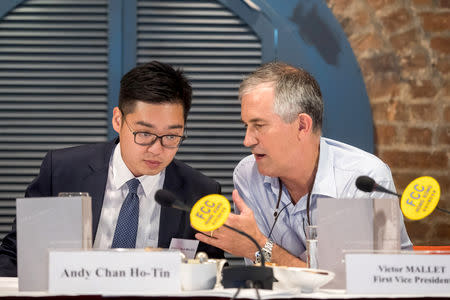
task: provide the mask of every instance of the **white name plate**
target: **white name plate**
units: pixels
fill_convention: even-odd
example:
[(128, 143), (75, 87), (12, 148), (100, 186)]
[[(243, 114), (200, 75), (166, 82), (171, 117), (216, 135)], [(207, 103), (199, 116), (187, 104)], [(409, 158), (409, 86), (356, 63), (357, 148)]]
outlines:
[(345, 255), (347, 289), (347, 293), (352, 294), (401, 294), (446, 295), (450, 295), (450, 254), (435, 255), (415, 254), (413, 252), (410, 254), (373, 254), (349, 253)]
[(179, 251), (153, 251), (149, 252), (141, 249), (119, 250), (106, 250), (78, 251), (50, 250), (49, 255), (49, 293), (74, 293), (78, 294), (123, 293), (129, 294), (147, 292), (181, 292), (180, 271), (181, 260)]

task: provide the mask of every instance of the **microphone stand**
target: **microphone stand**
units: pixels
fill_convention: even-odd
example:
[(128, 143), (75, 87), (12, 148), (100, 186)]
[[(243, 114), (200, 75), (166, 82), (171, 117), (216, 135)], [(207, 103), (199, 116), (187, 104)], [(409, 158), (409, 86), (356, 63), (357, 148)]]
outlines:
[(261, 254), (261, 266), (228, 266), (223, 268), (222, 283), (225, 288), (243, 288), (268, 289), (272, 290), (273, 286), (274, 277), (273, 276), (273, 269), (265, 267), (265, 259), (263, 254), (259, 245), (253, 237), (244, 232), (224, 224), (223, 226), (232, 230), (250, 239), (256, 246), (258, 250)]

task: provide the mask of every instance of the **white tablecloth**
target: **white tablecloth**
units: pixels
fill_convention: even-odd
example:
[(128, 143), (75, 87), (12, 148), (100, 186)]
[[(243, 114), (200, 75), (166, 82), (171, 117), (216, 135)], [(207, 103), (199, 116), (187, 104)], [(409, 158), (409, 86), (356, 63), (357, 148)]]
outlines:
[[(260, 299), (287, 298), (297, 298), (320, 299), (336, 299), (375, 298), (383, 298), (387, 299), (394, 298), (420, 298), (427, 297), (427, 295), (349, 295), (345, 293), (345, 290), (339, 290), (321, 289), (313, 293), (302, 293), (298, 290), (294, 289), (295, 290), (259, 290)], [(120, 294), (114, 293), (116, 294), (101, 293), (104, 297), (113, 296), (141, 296), (156, 297), (160, 296), (171, 297), (221, 297), (230, 298), (236, 293), (236, 289), (215, 289), (213, 290), (191, 291), (190, 292), (184, 291), (171, 294), (165, 293), (152, 293)], [(11, 296), (37, 297), (54, 296), (56, 295), (46, 292), (18, 292), (18, 278), (0, 277), (0, 297)], [(237, 297), (237, 298), (258, 299), (255, 289), (242, 289)], [(439, 296), (433, 295), (432, 298), (447, 298), (448, 295)], [(66, 294), (70, 296), (75, 294)]]

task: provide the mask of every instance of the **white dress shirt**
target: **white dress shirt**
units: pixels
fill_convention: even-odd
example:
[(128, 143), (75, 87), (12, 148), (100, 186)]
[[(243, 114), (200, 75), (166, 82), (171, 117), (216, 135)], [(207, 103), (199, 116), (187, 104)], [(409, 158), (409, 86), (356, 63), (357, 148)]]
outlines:
[[(128, 193), (128, 187), (126, 182), (134, 177), (123, 161), (119, 143), (115, 148), (109, 163), (108, 175), (104, 198), (98, 227), (94, 243), (94, 248), (103, 249), (111, 248), (119, 213), (122, 205)], [(146, 175), (136, 178), (141, 182), (137, 192), (139, 199), (139, 223), (136, 241), (136, 248), (153, 247), (157, 248), (161, 206), (155, 201), (154, 196), (157, 190), (162, 189), (165, 177), (165, 169), (158, 174), (153, 176)]]
[[(321, 197), (344, 198), (384, 198), (386, 194), (379, 192), (366, 193), (357, 189), (355, 183), (357, 177), (363, 175), (370, 176), (380, 185), (390, 190), (395, 191), (393, 179), (389, 167), (377, 157), (358, 148), (327, 138), (321, 138), (318, 167), (312, 192), (310, 209), (312, 225), (316, 225), (317, 219), (317, 198)], [(279, 190), (278, 178), (260, 175), (253, 155), (252, 155), (242, 159), (235, 169), (233, 179), (235, 187), (246, 204), (253, 210), (257, 224), (262, 233), (267, 237), (274, 221), (274, 216)], [(284, 185), (283, 187), (279, 210), (286, 207), (281, 213), (272, 233), (271, 239), (276, 243), (297, 257), (304, 257), (306, 246), (305, 226), (307, 222), (306, 209), (307, 195), (303, 196), (295, 205), (291, 204), (289, 193)], [(405, 228), (401, 215), (401, 249), (413, 248)]]

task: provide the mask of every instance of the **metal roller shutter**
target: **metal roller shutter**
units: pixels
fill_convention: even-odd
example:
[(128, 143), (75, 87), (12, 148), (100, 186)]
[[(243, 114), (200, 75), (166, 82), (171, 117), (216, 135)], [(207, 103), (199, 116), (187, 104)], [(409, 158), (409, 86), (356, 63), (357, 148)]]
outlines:
[(25, 188), (38, 173), (41, 161), (47, 150), (87, 143), (105, 141), (107, 137), (108, 123), (107, 77), (108, 71), (108, 0), (30, 0), (21, 4), (0, 20), (0, 209), (0, 239), (8, 232), (15, 214), (15, 198), (23, 196)]
[(188, 119), (187, 128), (188, 139), (184, 142), (177, 155), (178, 158), (220, 182), (223, 194), (231, 200), (233, 170), (240, 159), (250, 153), (242, 144), (245, 132), (240, 119), (240, 104), (238, 100), (238, 88), (243, 76), (251, 72), (261, 64), (261, 43), (258, 38), (244, 22), (220, 3), (216, 1), (170, 1), (138, 0), (138, 10), (137, 63), (141, 64), (152, 60), (159, 60), (184, 69), (191, 81), (194, 89), (193, 105)]

